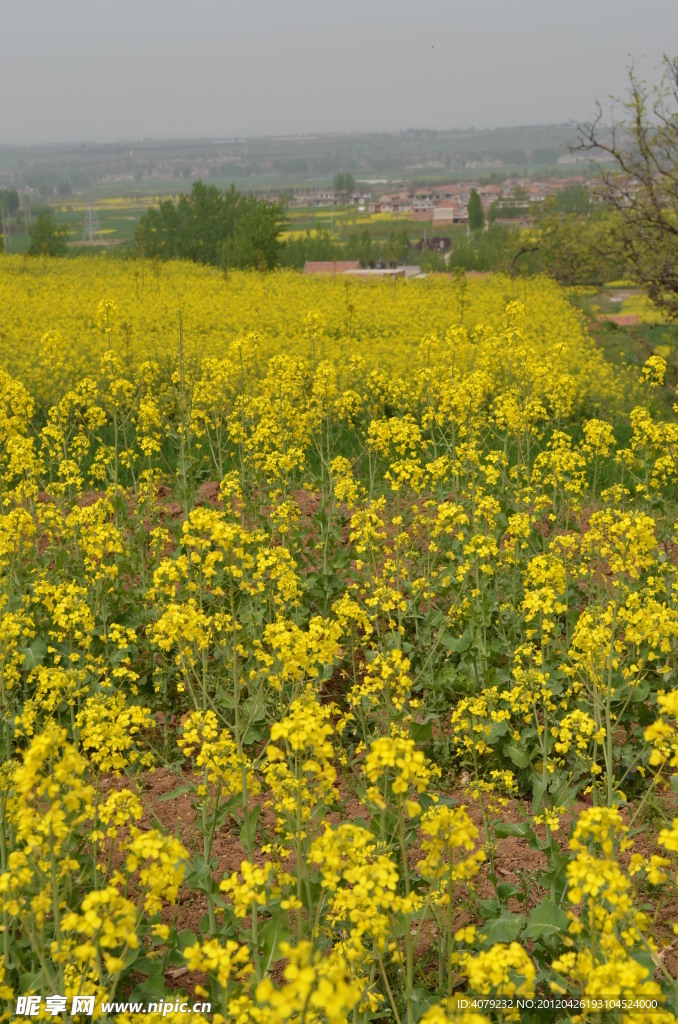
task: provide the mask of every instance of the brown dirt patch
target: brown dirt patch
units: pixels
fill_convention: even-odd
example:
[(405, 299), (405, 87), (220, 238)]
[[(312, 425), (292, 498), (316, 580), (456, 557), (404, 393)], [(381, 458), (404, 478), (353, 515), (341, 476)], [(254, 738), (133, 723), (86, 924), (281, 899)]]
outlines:
[(618, 326), (631, 326), (639, 324), (639, 316), (636, 314), (601, 314), (596, 317), (596, 322), (608, 322), (616, 324)]

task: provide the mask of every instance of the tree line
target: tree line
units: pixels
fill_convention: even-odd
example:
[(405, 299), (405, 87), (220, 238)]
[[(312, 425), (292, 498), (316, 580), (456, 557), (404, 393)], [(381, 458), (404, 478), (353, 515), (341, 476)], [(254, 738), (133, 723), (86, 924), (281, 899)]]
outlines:
[(282, 203), (239, 193), (233, 186), (225, 191), (199, 181), (194, 183), (190, 194), (181, 194), (176, 202), (172, 199), (165, 200), (140, 218), (136, 234), (137, 247), (140, 255), (165, 259), (185, 259), (200, 263), (244, 269), (270, 270), (279, 264), (281, 245), (280, 235), (284, 225), (284, 207)]
[[(448, 254), (416, 245), (404, 225), (394, 226), (386, 238), (376, 238), (368, 225), (345, 233), (339, 240), (326, 229), (284, 239), (280, 237), (286, 223), (284, 204), (238, 193), (233, 187), (226, 191), (196, 181), (190, 193), (165, 200), (142, 216), (137, 226), (135, 254), (143, 258), (183, 259), (224, 268), (270, 270), (278, 266), (302, 270), (307, 261), (357, 260), (363, 267), (388, 266), (416, 263), (428, 272), (461, 270), (496, 271), (525, 274), (545, 273), (565, 284), (596, 284), (626, 275), (629, 269), (618, 243), (618, 215), (604, 203), (594, 203), (585, 189), (574, 187), (563, 191), (536, 214), (533, 227), (527, 229), (496, 223), (491, 208), (487, 224), (477, 191), (472, 193), (469, 205), (468, 233), (456, 234)], [(64, 256), (67, 251), (68, 229), (59, 225), (51, 208), (40, 209), (30, 234), (29, 255)]]

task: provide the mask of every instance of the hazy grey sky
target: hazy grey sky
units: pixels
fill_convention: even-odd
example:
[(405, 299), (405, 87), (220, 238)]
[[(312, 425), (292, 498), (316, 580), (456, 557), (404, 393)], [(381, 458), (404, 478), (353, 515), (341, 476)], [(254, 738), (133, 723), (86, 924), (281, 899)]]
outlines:
[(11, 0), (0, 0), (0, 142), (20, 142), (249, 135), (428, 128), (490, 127), (586, 119), (596, 99), (624, 92), (629, 53), (638, 58), (643, 75), (649, 78), (664, 52), (678, 52), (678, 0), (331, 0)]

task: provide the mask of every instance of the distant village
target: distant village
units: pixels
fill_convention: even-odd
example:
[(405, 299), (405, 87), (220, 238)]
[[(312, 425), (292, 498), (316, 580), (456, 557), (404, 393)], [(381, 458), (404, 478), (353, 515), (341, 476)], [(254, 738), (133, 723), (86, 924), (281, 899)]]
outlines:
[[(468, 222), (468, 203), (473, 190), (477, 190), (485, 215), (494, 207), (494, 223), (518, 224), (531, 222), (534, 212), (550, 197), (562, 190), (577, 185), (592, 189), (596, 183), (583, 175), (537, 179), (530, 177), (509, 177), (500, 184), (481, 184), (477, 182), (464, 182), (426, 187), (403, 188), (380, 192), (377, 186), (386, 182), (359, 182), (349, 201), (361, 212), (407, 216), (409, 220), (431, 222), (433, 229)], [(332, 188), (315, 188), (297, 192), (288, 202), (290, 207), (332, 207), (339, 204), (340, 199)]]
[[(359, 182), (350, 197), (338, 193), (332, 188), (314, 188), (296, 192), (287, 204), (293, 208), (328, 208), (351, 205), (360, 213), (379, 214), (424, 222), (424, 236), (411, 247), (415, 250), (436, 250), (443, 254), (447, 262), (453, 239), (443, 230), (455, 225), (468, 225), (468, 207), (473, 189), (478, 193), (485, 217), (485, 222), (516, 227), (532, 225), (539, 210), (547, 200), (565, 189), (578, 186), (593, 192), (598, 181), (582, 176), (572, 176), (537, 179), (530, 177), (510, 177), (500, 183), (484, 184), (474, 181), (424, 187), (418, 186), (380, 191), (379, 186), (388, 182)], [(338, 274), (367, 277), (372, 276), (414, 277), (425, 276), (419, 266), (378, 264), (364, 267), (356, 260), (317, 261), (307, 260), (304, 267), (305, 274)]]

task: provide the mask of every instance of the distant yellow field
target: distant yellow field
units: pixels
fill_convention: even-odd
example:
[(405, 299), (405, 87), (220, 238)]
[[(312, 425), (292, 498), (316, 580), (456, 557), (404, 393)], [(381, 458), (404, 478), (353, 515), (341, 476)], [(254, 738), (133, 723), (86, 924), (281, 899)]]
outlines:
[(468, 280), (462, 285), (445, 275), (416, 281), (360, 281), (343, 277), (308, 277), (290, 270), (267, 274), (219, 271), (190, 264), (138, 262), (89, 257), (59, 261), (46, 261), (6, 255), (0, 257), (0, 284), (4, 298), (0, 354), (4, 366), (40, 395), (46, 386), (40, 341), (46, 330), (59, 331), (71, 378), (98, 374), (105, 343), (95, 321), (98, 303), (110, 298), (119, 310), (120, 327), (115, 343), (131, 366), (148, 357), (167, 356), (177, 351), (181, 311), (186, 353), (197, 362), (205, 356), (224, 356), (234, 338), (256, 331), (261, 360), (281, 352), (309, 358), (312, 344), (306, 322), (310, 311), (317, 311), (320, 326), (315, 333), (316, 356), (345, 365), (349, 356), (359, 356), (368, 368), (377, 366), (406, 376), (419, 364), (422, 338), (428, 338), (437, 358), (451, 360), (460, 374), (482, 369), (501, 381), (518, 372), (515, 349), (506, 341), (505, 305), (515, 299), (524, 305), (524, 339), (544, 375), (574, 375), (578, 399), (594, 407), (620, 399), (626, 386), (597, 351), (580, 318), (558, 286), (544, 279), (518, 280), (501, 277)]
[(631, 296), (624, 300), (621, 306), (621, 313), (626, 314), (633, 314), (637, 315), (641, 323), (656, 324), (667, 323), (666, 315), (657, 307), (647, 295), (640, 294)]
[(303, 238), (311, 237), (312, 238), (317, 237), (319, 233), (317, 229), (300, 230), (288, 229), (290, 230), (285, 230), (280, 233), (280, 239), (285, 240)]
[[(178, 193), (174, 195), (101, 197), (92, 200), (91, 206), (96, 210), (114, 212), (126, 210), (144, 211), (162, 201), (169, 199), (175, 201), (179, 198)], [(58, 212), (84, 212), (89, 208), (90, 204), (89, 200), (75, 200), (67, 199), (60, 203), (53, 204), (53, 208)]]

